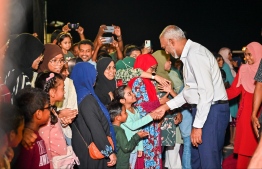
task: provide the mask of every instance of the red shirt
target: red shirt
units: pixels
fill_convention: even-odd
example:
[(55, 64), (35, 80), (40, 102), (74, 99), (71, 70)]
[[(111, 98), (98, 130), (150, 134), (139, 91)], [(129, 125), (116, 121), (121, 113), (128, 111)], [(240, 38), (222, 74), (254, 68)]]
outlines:
[(35, 133), (38, 136), (32, 149), (28, 150), (21, 146), (21, 150), (19, 156), (15, 165), (16, 167), (14, 168), (25, 169), (30, 169), (28, 168), (37, 169), (50, 169), (50, 163), (48, 158), (46, 149), (44, 141), (39, 135), (39, 134), (35, 132)]

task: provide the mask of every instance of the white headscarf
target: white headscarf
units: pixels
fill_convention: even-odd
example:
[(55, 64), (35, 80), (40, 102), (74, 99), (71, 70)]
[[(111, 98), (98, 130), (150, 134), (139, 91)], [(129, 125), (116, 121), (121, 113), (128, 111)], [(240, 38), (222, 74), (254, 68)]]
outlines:
[(220, 49), (218, 53), (222, 56), (224, 60), (229, 66), (231, 70), (231, 72), (234, 78), (236, 76), (236, 72), (234, 70), (233, 66), (231, 62), (228, 58), (229, 56), (229, 52), (230, 52), (232, 51), (228, 48), (224, 47)]

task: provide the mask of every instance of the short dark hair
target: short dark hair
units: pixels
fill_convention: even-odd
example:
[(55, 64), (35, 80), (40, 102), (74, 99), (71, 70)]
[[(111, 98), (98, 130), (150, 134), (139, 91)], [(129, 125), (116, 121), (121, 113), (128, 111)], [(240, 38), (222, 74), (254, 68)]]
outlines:
[(7, 134), (11, 132), (13, 129), (17, 134), (17, 130), (22, 123), (24, 123), (24, 117), (22, 112), (18, 108), (18, 107), (9, 103), (1, 103), (0, 110), (0, 128), (2, 128), (6, 133)]
[(23, 114), (25, 119), (25, 123), (31, 122), (33, 118), (34, 113), (38, 110), (43, 110), (46, 104), (48, 104), (48, 95), (42, 90), (38, 88), (25, 88), (21, 90), (20, 90), (16, 96), (16, 103), (17, 105), (20, 109)]
[(63, 31), (59, 29), (57, 29), (54, 31), (53, 32), (51, 35), (51, 43), (53, 43), (53, 41), (57, 38), (58, 34), (59, 34)]
[(80, 40), (82, 41), (78, 42), (78, 47), (80, 50), (80, 45), (83, 45), (81, 44), (86, 45), (90, 45), (92, 50), (94, 50), (94, 45), (92, 41), (88, 39), (84, 39), (86, 40)]
[(121, 114), (122, 108), (123, 105), (119, 103), (112, 102), (108, 104), (107, 107), (108, 110), (110, 115), (110, 119), (113, 123), (115, 121), (115, 117), (119, 116)]
[(141, 50), (138, 46), (134, 45), (129, 45), (128, 47), (127, 45), (124, 51), (124, 56), (127, 57), (125, 56), (130, 56), (133, 51), (140, 51), (141, 53)]

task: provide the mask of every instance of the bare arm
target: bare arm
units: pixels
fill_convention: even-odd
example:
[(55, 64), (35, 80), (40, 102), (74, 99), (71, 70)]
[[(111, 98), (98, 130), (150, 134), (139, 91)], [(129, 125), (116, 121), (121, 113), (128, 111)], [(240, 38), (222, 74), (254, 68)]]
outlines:
[(260, 127), (259, 121), (257, 117), (257, 114), (259, 110), (262, 100), (262, 82), (256, 82), (256, 85), (253, 98), (253, 105), (252, 118), (251, 116), (253, 128), (255, 133), (257, 137), (259, 136), (259, 132), (258, 130)]

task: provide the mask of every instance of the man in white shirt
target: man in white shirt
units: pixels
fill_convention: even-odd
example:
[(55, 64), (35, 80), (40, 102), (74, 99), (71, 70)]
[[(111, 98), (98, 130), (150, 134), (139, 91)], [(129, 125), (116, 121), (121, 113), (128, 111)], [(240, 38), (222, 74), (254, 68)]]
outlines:
[(221, 168), (221, 157), (225, 134), (230, 115), (226, 92), (218, 65), (215, 58), (210, 51), (203, 46), (190, 40), (187, 40), (182, 30), (178, 27), (174, 25), (169, 25), (164, 29), (160, 35), (160, 40), (161, 46), (166, 52), (171, 54), (175, 58), (180, 58), (184, 65), (183, 70), (183, 75), (185, 87), (182, 92), (173, 99), (169, 101), (155, 110), (156, 112), (160, 112), (180, 107), (186, 103), (190, 104), (192, 107), (193, 123), (191, 135), (191, 141), (193, 146), (191, 150), (192, 154), (191, 158), (192, 168)]

